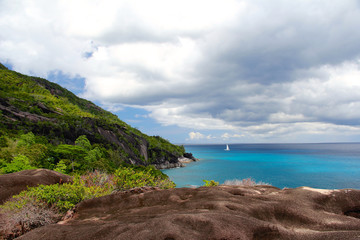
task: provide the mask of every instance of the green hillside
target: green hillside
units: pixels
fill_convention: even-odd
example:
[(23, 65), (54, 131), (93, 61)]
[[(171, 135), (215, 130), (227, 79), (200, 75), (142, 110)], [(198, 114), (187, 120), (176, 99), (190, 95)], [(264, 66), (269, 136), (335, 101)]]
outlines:
[(148, 165), (179, 164), (178, 158), (185, 154), (183, 146), (177, 146), (158, 136), (147, 136), (119, 119), (116, 115), (102, 109), (91, 102), (80, 98), (59, 85), (40, 78), (28, 76), (9, 70), (0, 63), (0, 168), (4, 168), (4, 172), (11, 172), (5, 169), (17, 164), (37, 168), (41, 167), (52, 169), (61, 167), (65, 168), (64, 172), (84, 171), (96, 169), (109, 171), (113, 171), (124, 163), (147, 166)]

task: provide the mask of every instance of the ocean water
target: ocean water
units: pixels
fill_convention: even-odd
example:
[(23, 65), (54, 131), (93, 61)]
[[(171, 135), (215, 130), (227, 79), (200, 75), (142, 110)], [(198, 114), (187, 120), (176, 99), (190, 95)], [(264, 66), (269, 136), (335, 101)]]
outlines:
[(224, 151), (226, 145), (185, 145), (186, 151), (191, 153), (201, 161), (187, 164), (185, 168), (179, 168), (163, 170), (179, 187), (199, 186), (203, 185), (203, 179), (210, 180), (214, 180), (222, 183), (226, 180), (252, 178), (257, 181), (265, 182), (277, 187), (282, 188), (286, 187), (293, 188), (303, 186), (307, 186), (316, 188), (335, 189), (349, 188), (360, 189), (360, 143), (326, 143), (322, 144), (235, 144), (229, 145), (231, 151)]

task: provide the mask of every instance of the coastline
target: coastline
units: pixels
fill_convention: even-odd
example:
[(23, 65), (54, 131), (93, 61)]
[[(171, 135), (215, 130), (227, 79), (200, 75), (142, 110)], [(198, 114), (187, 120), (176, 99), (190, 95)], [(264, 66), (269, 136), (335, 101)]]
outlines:
[(203, 185), (202, 179), (210, 180), (214, 180), (222, 184), (227, 180), (252, 178), (257, 181), (262, 181), (280, 188), (294, 188), (302, 186), (307, 186), (315, 188), (330, 189), (343, 189), (347, 188), (360, 189), (360, 143), (303, 144), (233, 144), (229, 145), (231, 151), (224, 151), (225, 145), (185, 145), (186, 151), (191, 152), (202, 161), (191, 164), (188, 164), (185, 168), (169, 169), (163, 171), (180, 187), (192, 186), (194, 185), (199, 186)]
[(158, 169), (161, 170), (165, 169), (180, 168), (185, 167), (187, 163), (195, 162), (199, 160), (195, 158), (192, 153), (186, 153), (182, 156), (177, 158), (176, 161), (172, 162), (167, 161), (160, 163), (156, 164), (152, 164)]

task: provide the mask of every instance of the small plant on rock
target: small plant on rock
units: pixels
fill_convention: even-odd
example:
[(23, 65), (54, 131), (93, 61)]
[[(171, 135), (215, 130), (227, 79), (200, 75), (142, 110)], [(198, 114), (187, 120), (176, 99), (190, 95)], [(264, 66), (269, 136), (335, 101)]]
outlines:
[(251, 178), (247, 178), (248, 179), (237, 180), (239, 179), (230, 180), (226, 180), (224, 183), (224, 185), (243, 186), (248, 186), (265, 185), (271, 185), (271, 184), (263, 182), (257, 182)]
[(203, 180), (204, 184), (203, 186), (210, 187), (214, 186), (218, 186), (219, 184), (220, 183), (213, 180), (208, 181), (210, 180)]

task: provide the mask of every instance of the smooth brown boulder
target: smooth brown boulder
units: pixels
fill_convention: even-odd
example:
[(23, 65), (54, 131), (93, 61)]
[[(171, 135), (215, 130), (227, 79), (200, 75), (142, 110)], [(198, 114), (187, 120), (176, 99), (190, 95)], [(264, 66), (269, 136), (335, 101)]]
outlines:
[(10, 174), (0, 175), (0, 204), (1, 204), (11, 197), (30, 187), (36, 186), (40, 184), (46, 185), (69, 182), (71, 181), (71, 177), (67, 175), (54, 171), (46, 169), (33, 169), (31, 170), (26, 170)]
[(213, 239), (360, 239), (360, 190), (322, 190), (303, 187), (294, 189), (280, 189), (269, 186), (241, 187), (237, 186), (219, 186), (217, 187), (202, 187), (194, 189), (186, 188), (163, 190), (148, 188), (136, 189), (127, 192), (117, 193), (99, 198), (85, 201), (78, 204), (73, 217), (68, 220), (36, 229), (18, 238), (27, 240), (48, 239), (64, 239), (75, 240), (84, 239), (88, 240), (95, 239)]

